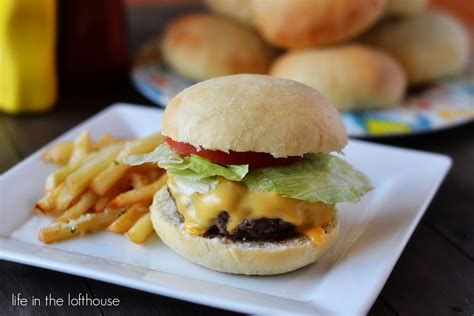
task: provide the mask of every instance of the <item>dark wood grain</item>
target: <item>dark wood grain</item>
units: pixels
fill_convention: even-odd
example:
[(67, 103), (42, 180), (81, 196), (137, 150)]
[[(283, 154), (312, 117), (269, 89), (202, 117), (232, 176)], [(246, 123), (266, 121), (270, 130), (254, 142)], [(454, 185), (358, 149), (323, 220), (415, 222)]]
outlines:
[(401, 315), (447, 315), (451, 314), (472, 315), (474, 311), (474, 263), (464, 256), (460, 255), (457, 249), (453, 247), (447, 240), (436, 231), (426, 225), (422, 224), (418, 227), (398, 262), (382, 292), (388, 303)]
[[(72, 297), (76, 297), (80, 293), (92, 296), (93, 294), (89, 289), (84, 278), (29, 266), (12, 263), (0, 260), (0, 315), (36, 315), (43, 316), (73, 314), (76, 315), (101, 315), (100, 309), (92, 306), (84, 306), (80, 308), (69, 306), (64, 302), (64, 306), (45, 306), (45, 296), (50, 295), (54, 298), (61, 298), (66, 302), (68, 293)], [(40, 298), (42, 306), (34, 306), (30, 303), (25, 306), (12, 306), (12, 294), (21, 293), (22, 297), (26, 298), (30, 301), (32, 297)]]
[(394, 316), (399, 314), (390, 306), (386, 303), (385, 299), (381, 296), (375, 302), (370, 311), (369, 315), (379, 315)]
[(123, 83), (123, 84), (112, 89), (99, 92), (90, 92), (80, 95), (71, 93), (63, 94), (54, 110), (47, 113), (35, 115), (26, 115), (7, 117), (2, 114), (3, 119), (2, 126), (7, 129), (17, 147), (20, 155), (25, 157), (43, 146), (72, 127), (83, 121), (99, 111), (112, 104), (118, 102), (126, 102), (142, 104), (150, 104), (150, 102), (136, 93), (128, 82)]
[(12, 140), (12, 138), (7, 128), (8, 120), (5, 116), (0, 116), (0, 173), (1, 173), (14, 164), (20, 159), (20, 154), (17, 148), (16, 149), (16, 145)]
[(453, 161), (453, 165), (442, 186), (424, 217), (424, 221), (442, 234), (472, 260), (474, 256), (474, 203), (474, 170), (473, 166), (474, 158), (474, 122), (461, 127), (442, 131), (430, 134), (400, 138), (386, 139), (380, 139), (375, 141), (382, 143), (428, 151), (440, 153), (450, 156)]
[(117, 297), (121, 300), (120, 309), (112, 307), (102, 307), (102, 311), (107, 315), (154, 315), (158, 316), (163, 315), (194, 315), (198, 316), (229, 315), (239, 315), (235, 313), (205, 306), (177, 300), (161, 296), (139, 291), (132, 291), (128, 288), (119, 286), (111, 286), (110, 284), (94, 280), (87, 280), (92, 291), (99, 297)]

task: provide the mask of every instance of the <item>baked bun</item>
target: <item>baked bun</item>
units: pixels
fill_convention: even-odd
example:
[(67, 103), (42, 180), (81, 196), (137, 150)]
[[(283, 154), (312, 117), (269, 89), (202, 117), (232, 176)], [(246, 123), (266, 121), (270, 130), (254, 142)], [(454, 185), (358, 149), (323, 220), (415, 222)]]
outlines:
[(401, 16), (399, 17), (411, 16), (419, 14), (425, 11), (429, 4), (429, 0), (387, 0), (386, 10), (386, 14), (390, 16)]
[(385, 53), (362, 45), (352, 44), (328, 48), (299, 50), (287, 53), (275, 61), (270, 70), (270, 74), (279, 77), (290, 79), (304, 83), (317, 90), (326, 97), (340, 110), (375, 108), (381, 108), (397, 104), (403, 98), (406, 86), (405, 74), (398, 62)]
[(243, 152), (247, 151), (269, 153), (276, 157), (301, 156), (310, 152), (325, 152), (340, 151), (347, 143), (346, 131), (337, 111), (324, 97), (315, 90), (303, 84), (290, 80), (263, 75), (242, 74), (211, 79), (194, 85), (182, 91), (168, 105), (163, 118), (162, 133), (176, 141), (188, 143), (197, 147), (214, 150)]
[(266, 73), (273, 57), (273, 50), (254, 32), (242, 24), (218, 15), (199, 13), (197, 14), (189, 14), (179, 18), (168, 25), (165, 31), (161, 48), (164, 61), (177, 72), (183, 76), (192, 80), (199, 81), (215, 77), (239, 73)]
[(326, 45), (347, 39), (361, 33), (375, 23), (383, 15), (386, 0), (286, 0), (270, 0), (260, 1), (252, 1), (255, 25), (265, 39), (274, 45), (285, 48), (299, 48)]
[(372, 45), (386, 51), (398, 60), (406, 71), (409, 84), (423, 84), (450, 75), (460, 72), (466, 64), (469, 54), (469, 41), (468, 34), (460, 23), (450, 16), (434, 11), (429, 11), (408, 19), (388, 21), (378, 26), (365, 35), (363, 40)]
[(205, 0), (210, 9), (217, 13), (224, 15), (237, 20), (247, 25), (252, 26), (253, 24), (252, 20), (251, 1), (253, 0)]
[(315, 262), (328, 252), (336, 241), (339, 233), (339, 223), (336, 212), (331, 224), (323, 228), (326, 230), (325, 241), (322, 246), (317, 246), (307, 237), (303, 235), (289, 240), (278, 242), (253, 242), (231, 241), (223, 237), (209, 238), (191, 235), (184, 230), (184, 225), (180, 220), (175, 203), (166, 187), (156, 193), (151, 208), (151, 219), (155, 230), (163, 242), (174, 251), (186, 259), (210, 269), (228, 273), (251, 275), (269, 275), (285, 273), (295, 270)]

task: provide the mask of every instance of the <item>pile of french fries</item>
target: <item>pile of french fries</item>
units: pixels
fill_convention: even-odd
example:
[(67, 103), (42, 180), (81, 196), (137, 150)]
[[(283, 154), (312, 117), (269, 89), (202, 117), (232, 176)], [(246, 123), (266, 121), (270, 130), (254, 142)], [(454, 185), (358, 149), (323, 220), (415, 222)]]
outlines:
[(153, 164), (146, 164), (138, 166), (128, 166), (121, 161), (127, 156), (149, 152), (166, 140), (162, 135), (156, 134), (143, 138), (132, 140), (115, 138), (107, 134), (103, 134), (96, 142), (92, 141), (88, 131), (83, 131), (73, 142), (66, 141), (57, 143), (45, 151), (42, 157), (44, 161), (60, 165), (60, 167), (47, 177), (45, 187), (45, 194), (34, 207), (36, 211), (55, 218), (53, 223), (41, 229), (38, 238), (44, 243), (51, 243), (105, 230), (126, 235), (131, 242), (142, 244), (153, 232), (149, 209), (153, 196), (166, 182), (166, 172)]

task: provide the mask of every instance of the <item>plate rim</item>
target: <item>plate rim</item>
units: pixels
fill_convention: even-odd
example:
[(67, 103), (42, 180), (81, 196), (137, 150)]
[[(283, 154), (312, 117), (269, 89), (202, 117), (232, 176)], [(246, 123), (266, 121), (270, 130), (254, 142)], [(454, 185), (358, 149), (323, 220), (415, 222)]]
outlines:
[[(7, 248), (17, 243), (22, 243), (32, 248), (42, 247), (51, 250), (68, 253), (68, 251), (25, 243), (8, 238), (0, 237), (0, 259), (39, 267), (90, 278), (110, 283), (137, 289), (148, 292), (215, 307), (247, 313), (257, 312), (262, 313), (275, 312), (276, 310), (262, 304), (247, 305), (240, 304), (224, 299), (213, 300), (212, 297), (207, 299), (187, 293), (181, 295), (175, 291), (169, 291), (165, 288), (155, 283), (150, 285), (144, 280), (137, 280), (130, 276), (123, 276), (115, 272), (106, 273), (102, 271), (99, 273), (93, 269), (70, 263), (58, 262), (53, 258), (47, 258), (27, 252), (15, 252)], [(440, 160), (442, 164), (436, 175), (436, 182), (431, 185), (429, 193), (422, 198), (423, 204), (418, 210), (401, 242), (397, 246), (395, 259), (387, 264), (377, 283), (373, 285), (372, 291), (368, 291), (366, 298), (367, 304), (363, 304), (363, 309), (356, 312), (367, 313), (370, 309), (384, 285), (422, 217), (451, 167), (453, 161), (449, 156), (438, 153), (423, 151), (353, 139), (352, 141), (368, 145), (406, 152), (429, 155)], [(0, 176), (0, 183), (3, 183), (6, 176), (38, 157), (44, 149), (57, 141), (78, 133), (84, 126), (92, 123), (100, 117), (110, 115), (115, 111), (132, 110), (138, 109), (142, 110), (163, 112), (163, 109), (129, 103), (114, 103), (60, 135), (13, 166)], [(278, 301), (285, 301), (309, 308), (319, 308), (322, 306), (314, 305), (314, 299), (307, 302), (298, 301), (254, 292), (248, 290), (231, 287), (229, 288), (245, 291), (260, 296), (273, 298)], [(91, 257), (100, 261), (105, 259), (107, 267), (116, 267), (116, 264), (132, 266), (137, 269), (153, 272), (152, 269), (102, 258), (74, 252), (69, 252), (80, 257)], [(165, 272), (159, 272), (172, 275)], [(198, 280), (198, 282), (207, 282)], [(187, 277), (177, 276), (181, 278)]]

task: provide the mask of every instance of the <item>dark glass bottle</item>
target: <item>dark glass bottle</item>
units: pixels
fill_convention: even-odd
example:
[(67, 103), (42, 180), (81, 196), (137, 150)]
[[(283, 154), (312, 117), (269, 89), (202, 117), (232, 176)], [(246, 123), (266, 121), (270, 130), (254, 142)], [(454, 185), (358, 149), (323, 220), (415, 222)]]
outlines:
[(124, 3), (120, 0), (58, 0), (58, 29), (59, 33), (58, 46), (59, 79), (62, 88), (77, 90), (83, 90), (89, 88), (100, 88), (109, 87), (126, 78), (128, 69), (129, 57), (126, 40), (126, 29)]

